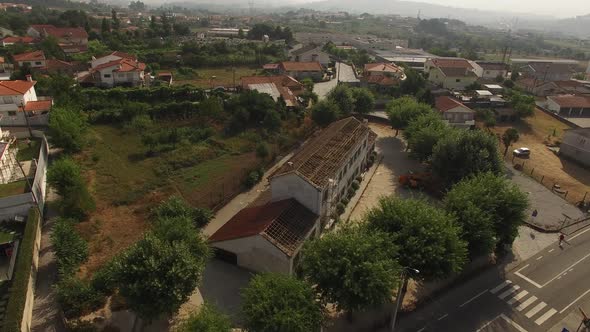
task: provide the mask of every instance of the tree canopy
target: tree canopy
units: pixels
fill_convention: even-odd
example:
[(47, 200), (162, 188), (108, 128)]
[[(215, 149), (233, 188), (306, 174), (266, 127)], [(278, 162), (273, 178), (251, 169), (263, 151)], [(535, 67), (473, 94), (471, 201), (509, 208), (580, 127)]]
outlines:
[(514, 128), (508, 128), (503, 134), (501, 138), (502, 142), (505, 147), (504, 156), (505, 156), (508, 151), (508, 150), (512, 143), (517, 142), (519, 138), (519, 134), (517, 130)]
[(374, 110), (375, 100), (373, 94), (369, 89), (363, 88), (354, 88), (351, 89), (354, 100), (354, 110), (356, 113), (365, 114), (372, 112)]
[(355, 100), (353, 94), (351, 90), (348, 86), (343, 84), (339, 84), (333, 89), (330, 92), (327, 96), (327, 100), (331, 101), (337, 106), (339, 110), (342, 115), (348, 115), (354, 111), (355, 104)]
[(515, 111), (517, 116), (520, 118), (523, 118), (531, 116), (534, 114), (535, 104), (535, 100), (533, 96), (526, 95), (515, 90), (510, 90), (508, 97), (510, 104)]
[(416, 118), (410, 121), (403, 134), (404, 138), (406, 139), (411, 156), (421, 161), (428, 161), (432, 155), (434, 147), (442, 138), (450, 134), (453, 129), (445, 123), (443, 121), (439, 115), (432, 111), (419, 116)]
[(48, 133), (50, 142), (57, 147), (63, 148), (66, 153), (72, 153), (79, 152), (83, 147), (85, 143), (85, 137), (88, 126), (86, 117), (79, 111), (59, 107), (53, 109), (49, 121)]
[(482, 131), (477, 130), (470, 131), (457, 130), (439, 140), (438, 144), (434, 147), (431, 164), (434, 172), (449, 185), (450, 185), (472, 175), (482, 172), (491, 172), (499, 175), (504, 167), (499, 155), (497, 141), (495, 137)]
[(318, 125), (322, 127), (327, 127), (331, 123), (338, 119), (340, 115), (340, 112), (338, 107), (333, 101), (323, 100), (314, 105), (311, 111), (311, 116), (314, 122)]
[(387, 113), (391, 123), (392, 127), (396, 129), (396, 137), (399, 130), (407, 127), (410, 121), (424, 114), (432, 112), (430, 105), (418, 102), (412, 97), (402, 97), (392, 101), (387, 107)]
[(152, 212), (153, 216), (157, 219), (164, 218), (170, 218), (185, 217), (191, 220), (196, 228), (201, 228), (207, 225), (213, 216), (213, 213), (209, 210), (205, 208), (193, 208), (188, 203), (178, 196), (171, 196), (171, 197), (159, 204)]
[(518, 233), (518, 227), (525, 221), (528, 204), (528, 197), (516, 186), (502, 176), (491, 173), (481, 173), (455, 184), (445, 198), (444, 202), (446, 210), (454, 215), (463, 229), (462, 237), (468, 242), (470, 253), (474, 256), (490, 253), (495, 247), (500, 248), (504, 245), (511, 245)]
[(325, 234), (322, 238), (311, 241), (304, 247), (303, 258), (300, 266), (302, 275), (314, 285), (325, 303), (334, 303), (338, 309), (350, 312), (371, 308), (390, 301), (391, 297), (391, 292), (395, 287), (400, 270), (396, 260), (397, 254), (397, 249), (391, 236), (383, 232), (373, 232), (361, 227), (355, 227), (349, 226), (337, 231)]
[(417, 277), (428, 280), (445, 278), (462, 270), (467, 256), (466, 243), (460, 238), (461, 230), (452, 216), (443, 210), (434, 207), (425, 201), (413, 199), (402, 199), (391, 196), (380, 199), (378, 206), (368, 212), (366, 218), (370, 229), (386, 232), (394, 236), (394, 243), (399, 247), (399, 263), (403, 266), (419, 269), (420, 273)]
[(298, 280), (289, 276), (278, 274), (262, 274), (254, 277), (243, 291), (242, 295), (243, 299), (242, 312), (246, 327), (249, 331), (266, 332), (280, 331), (289, 332), (319, 332), (323, 321), (323, 310), (311, 285), (304, 281)]
[(59, 217), (55, 222), (50, 238), (55, 251), (59, 272), (65, 276), (73, 274), (77, 271), (79, 265), (85, 262), (88, 258), (88, 244), (78, 233), (73, 226), (75, 221), (73, 220)]
[(187, 318), (180, 323), (178, 328), (173, 331), (177, 332), (231, 332), (232, 328), (231, 321), (229, 317), (219, 311), (216, 307), (209, 303), (205, 303), (197, 310), (199, 311), (193, 313)]

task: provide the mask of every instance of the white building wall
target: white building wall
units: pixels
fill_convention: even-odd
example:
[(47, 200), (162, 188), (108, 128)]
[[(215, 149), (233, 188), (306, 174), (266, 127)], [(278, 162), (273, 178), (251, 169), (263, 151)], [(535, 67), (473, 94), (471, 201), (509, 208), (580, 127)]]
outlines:
[(118, 66), (118, 65), (110, 67), (106, 68), (105, 68), (99, 71), (101, 85), (110, 87), (114, 86), (114, 78), (113, 76), (117, 74), (112, 71), (119, 67)]
[[(477, 77), (445, 77), (445, 78), (442, 84), (443, 88), (448, 89), (457, 89), (461, 90), (477, 81)], [(459, 82), (456, 81), (459, 80)]]
[(109, 62), (118, 60), (122, 59), (121, 57), (113, 55), (108, 55), (91, 61), (91, 67), (94, 68), (98, 66)]
[[(347, 189), (354, 179), (363, 171), (362, 167), (370, 148), (368, 145), (368, 134), (361, 139), (358, 142), (346, 158), (347, 162), (342, 167), (335, 175), (338, 176), (337, 185), (333, 193), (333, 197), (341, 199), (343, 191), (345, 196)], [(339, 201), (334, 199), (334, 207)], [(355, 160), (355, 154), (358, 154)], [(342, 177), (339, 176), (342, 171)]]
[(327, 66), (330, 62), (330, 58), (328, 54), (322, 51), (318, 48), (317, 49), (311, 50), (302, 54), (298, 55), (294, 55), (291, 57), (291, 61), (304, 62), (318, 62), (324, 66)]
[(272, 272), (277, 273), (290, 274), (291, 270), (291, 260), (288, 256), (267, 240), (262, 235), (257, 235), (248, 237), (212, 243), (213, 247), (219, 248), (236, 254), (238, 265), (247, 269), (258, 272)]
[(30, 61), (28, 60), (26, 61), (18, 61), (18, 66), (21, 67), (27, 64), (32, 68), (41, 68), (46, 66), (46, 60), (34, 60)]
[(20, 103), (23, 99), (25, 104), (29, 102), (30, 101), (35, 101), (39, 100), (37, 98), (36, 91), (34, 87), (31, 87), (23, 96), (19, 96), (19, 98), (23, 98), (19, 100), (19, 105)]
[(565, 156), (573, 159), (585, 165), (590, 166), (590, 139), (587, 138), (576, 133), (566, 132), (561, 143), (559, 153)]
[(322, 192), (298, 175), (291, 173), (271, 178), (270, 182), (272, 197), (272, 201), (277, 201), (292, 198), (296, 199), (300, 203), (316, 214), (321, 216), (321, 206)]
[(548, 109), (553, 112), (555, 113), (559, 113), (561, 108), (558, 104), (549, 97), (548, 96), (546, 103), (547, 110)]

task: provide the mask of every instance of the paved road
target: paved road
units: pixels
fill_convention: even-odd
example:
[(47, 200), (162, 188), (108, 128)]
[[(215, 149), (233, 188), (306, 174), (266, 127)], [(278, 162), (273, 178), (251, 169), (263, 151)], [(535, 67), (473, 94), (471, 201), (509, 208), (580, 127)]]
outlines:
[(492, 269), (461, 285), (412, 314), (402, 318), (396, 331), (497, 331), (534, 332), (547, 331), (571, 312), (577, 310), (577, 306), (590, 298), (590, 285), (587, 281), (590, 270), (590, 228), (585, 228), (570, 236), (567, 243), (560, 249), (556, 242), (510, 270), (505, 272), (502, 268)]
[(325, 82), (316, 83), (314, 86), (313, 92), (317, 94), (320, 100), (324, 99), (331, 90), (340, 82), (351, 83), (355, 84), (360, 82), (356, 76), (352, 67), (346, 64), (337, 62), (335, 66), (337, 78), (335, 78), (329, 81)]

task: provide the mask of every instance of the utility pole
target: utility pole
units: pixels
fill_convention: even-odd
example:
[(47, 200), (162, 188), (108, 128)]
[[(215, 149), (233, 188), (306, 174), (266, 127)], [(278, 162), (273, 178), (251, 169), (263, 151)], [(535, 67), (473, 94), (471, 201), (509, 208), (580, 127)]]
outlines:
[(408, 271), (416, 272), (414, 273), (419, 274), (419, 270), (409, 267), (402, 267), (400, 285), (399, 285), (397, 297), (395, 306), (393, 310), (393, 313), (390, 328), (390, 332), (394, 332), (397, 315), (400, 308), (407, 289), (408, 279)]

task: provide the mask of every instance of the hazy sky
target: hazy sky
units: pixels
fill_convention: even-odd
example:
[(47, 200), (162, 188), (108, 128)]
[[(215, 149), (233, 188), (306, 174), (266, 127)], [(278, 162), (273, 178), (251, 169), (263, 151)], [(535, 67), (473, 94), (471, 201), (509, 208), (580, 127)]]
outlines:
[(415, 1), (432, 3), (451, 6), (489, 10), (508, 11), (563, 17), (569, 17), (590, 14), (590, 0), (413, 0)]

